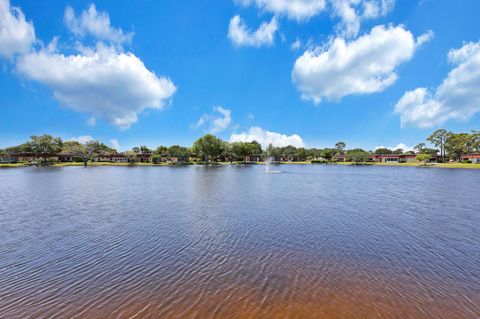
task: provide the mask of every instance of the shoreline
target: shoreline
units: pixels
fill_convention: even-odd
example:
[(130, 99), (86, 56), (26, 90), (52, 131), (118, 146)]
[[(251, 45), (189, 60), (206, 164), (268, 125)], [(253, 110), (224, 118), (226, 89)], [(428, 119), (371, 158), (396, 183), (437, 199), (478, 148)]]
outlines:
[[(465, 169), (480, 169), (480, 164), (468, 163), (439, 163), (435, 165), (428, 165), (426, 166), (420, 163), (369, 163), (356, 165), (352, 162), (340, 162), (328, 164), (322, 164), (312, 163), (308, 161), (302, 162), (284, 162), (273, 164), (271, 165), (332, 165), (365, 166), (375, 166), (398, 167), (438, 168)], [(197, 164), (193, 163), (189, 164), (183, 164), (161, 163), (157, 164), (151, 163), (137, 163), (133, 166), (128, 163), (97, 162), (88, 164), (88, 167), (103, 167), (107, 166), (112, 167), (143, 167), (159, 167), (164, 166), (168, 167), (197, 165), (202, 166), (206, 164)], [(55, 163), (45, 167), (80, 167), (84, 166), (84, 162), (68, 162), (64, 163)], [(26, 163), (11, 163), (7, 164), (0, 164), (0, 168), (18, 168), (31, 167), (33, 166)], [(265, 165), (265, 162), (248, 163), (236, 162), (238, 163), (223, 162), (212, 164), (220, 166), (225, 165)]]

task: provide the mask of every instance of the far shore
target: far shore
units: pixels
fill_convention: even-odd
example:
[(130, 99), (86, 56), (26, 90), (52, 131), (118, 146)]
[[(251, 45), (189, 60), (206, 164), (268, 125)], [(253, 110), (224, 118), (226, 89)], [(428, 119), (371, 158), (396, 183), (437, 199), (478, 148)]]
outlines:
[[(379, 166), (402, 167), (436, 168), (474, 169), (480, 169), (480, 164), (468, 163), (440, 163), (425, 165), (422, 163), (385, 163), (371, 162), (354, 164), (354, 162), (336, 162), (325, 164), (312, 163), (309, 161), (303, 161), (299, 162), (283, 162), (272, 164), (270, 165), (341, 165), (364, 166)], [(114, 167), (143, 166), (149, 166), (153, 167), (162, 166), (177, 166), (200, 165), (206, 165), (203, 163), (192, 163), (192, 162), (184, 164), (176, 163), (161, 163), (157, 164), (151, 163), (145, 163), (139, 162), (132, 165), (128, 163), (106, 162), (89, 162), (88, 167), (97, 167), (110, 166)], [(264, 165), (264, 162), (249, 163), (237, 162), (213, 162), (209, 165)], [(64, 162), (62, 163), (53, 163), (47, 167), (59, 167), (80, 166), (84, 166), (84, 162)], [(9, 163), (7, 164), (0, 164), (0, 168), (11, 168), (30, 167), (33, 165), (26, 163)]]

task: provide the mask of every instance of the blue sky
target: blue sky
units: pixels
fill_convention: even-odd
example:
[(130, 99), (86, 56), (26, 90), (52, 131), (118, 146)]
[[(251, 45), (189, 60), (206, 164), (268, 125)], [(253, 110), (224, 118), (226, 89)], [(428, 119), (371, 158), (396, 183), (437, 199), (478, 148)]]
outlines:
[(123, 150), (142, 143), (151, 146), (177, 144), (190, 145), (198, 137), (209, 132), (230, 141), (256, 139), (264, 143), (304, 145), (308, 147), (327, 147), (342, 139), (350, 147), (370, 149), (380, 146), (394, 147), (401, 143), (409, 147), (423, 141), (436, 128), (458, 131), (480, 130), (480, 19), (480, 2), (475, 0), (450, 1), (444, 0), (203, 0), (161, 1), (40, 1), (0, 0), (0, 147), (18, 144), (33, 134), (49, 133), (67, 139), (98, 139)]

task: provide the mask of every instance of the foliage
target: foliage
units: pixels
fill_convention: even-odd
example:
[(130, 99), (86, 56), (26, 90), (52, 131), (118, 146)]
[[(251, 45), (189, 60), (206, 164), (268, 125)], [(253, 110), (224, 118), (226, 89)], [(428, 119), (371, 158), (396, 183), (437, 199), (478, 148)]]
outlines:
[(44, 162), (46, 164), (48, 157), (54, 156), (62, 151), (63, 142), (61, 138), (56, 138), (50, 135), (45, 134), (41, 136), (32, 135), (29, 143), (31, 150), (35, 153), (43, 156)]
[(167, 155), (168, 151), (168, 147), (164, 146), (158, 146), (154, 152), (156, 154), (163, 156)]
[(128, 151), (123, 154), (128, 158), (129, 165), (135, 165), (137, 162), (137, 154), (133, 149), (130, 151)]
[(375, 154), (380, 155), (385, 154), (383, 155), (389, 154), (393, 154), (393, 151), (387, 148), (378, 148), (375, 150)]
[(423, 149), (427, 146), (426, 145), (425, 143), (420, 143), (418, 144), (414, 147), (414, 149), (415, 151), (420, 154), (421, 153), (423, 153)]
[(346, 152), (347, 160), (350, 161), (355, 162), (356, 164), (360, 162), (365, 162), (367, 157), (369, 154), (369, 153), (362, 149), (356, 148), (358, 149), (349, 150)]
[(427, 139), (428, 141), (440, 149), (440, 155), (442, 159), (444, 163), (445, 151), (445, 142), (449, 134), (445, 129), (439, 129), (432, 133)]
[(190, 155), (190, 151), (188, 148), (177, 145), (172, 145), (167, 149), (167, 153), (169, 157), (174, 157), (178, 158), (179, 161), (184, 162), (187, 160)]
[(470, 134), (466, 133), (458, 133), (460, 134), (449, 133), (446, 140), (444, 145), (445, 149), (449, 156), (457, 160), (460, 160), (462, 154), (466, 154), (467, 153), (472, 152), (473, 148), (472, 141)]
[(335, 145), (335, 149), (337, 154), (344, 154), (345, 152), (344, 150), (346, 146), (346, 143), (342, 142), (337, 142)]
[(155, 164), (159, 164), (161, 161), (161, 156), (157, 154), (153, 154), (151, 157), (152, 163)]
[(429, 162), (432, 157), (430, 154), (420, 154), (416, 156), (416, 159), (419, 161), (424, 162), (425, 165)]
[(204, 158), (207, 164), (211, 158), (215, 159), (222, 154), (223, 150), (223, 141), (210, 134), (207, 134), (195, 141), (192, 148), (195, 153), (197, 153), (200, 157)]

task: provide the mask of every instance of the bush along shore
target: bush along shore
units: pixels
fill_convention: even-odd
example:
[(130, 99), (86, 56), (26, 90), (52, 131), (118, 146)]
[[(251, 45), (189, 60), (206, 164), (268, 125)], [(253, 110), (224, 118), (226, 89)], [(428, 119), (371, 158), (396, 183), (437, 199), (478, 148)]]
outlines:
[(480, 131), (474, 131), (467, 133), (454, 133), (441, 129), (434, 132), (426, 139), (426, 143), (420, 143), (412, 150), (380, 148), (370, 151), (358, 148), (347, 150), (345, 142), (337, 142), (333, 147), (321, 148), (313, 148), (295, 147), (291, 145), (280, 147), (270, 144), (263, 148), (257, 141), (239, 142), (226, 142), (210, 134), (205, 135), (195, 141), (191, 147), (176, 145), (162, 146), (152, 149), (144, 145), (121, 152), (98, 141), (89, 141), (85, 143), (74, 141), (64, 141), (60, 138), (49, 135), (33, 136), (25, 143), (0, 150), (0, 167), (49, 166), (162, 166), (189, 165), (262, 164), (266, 161), (275, 164), (331, 164), (401, 166), (464, 168), (480, 168)]

